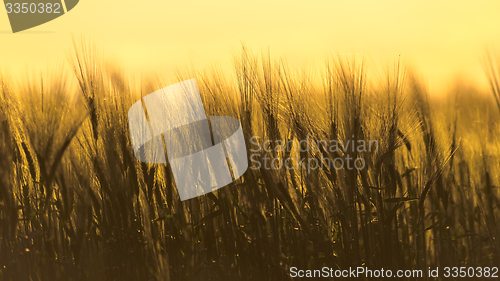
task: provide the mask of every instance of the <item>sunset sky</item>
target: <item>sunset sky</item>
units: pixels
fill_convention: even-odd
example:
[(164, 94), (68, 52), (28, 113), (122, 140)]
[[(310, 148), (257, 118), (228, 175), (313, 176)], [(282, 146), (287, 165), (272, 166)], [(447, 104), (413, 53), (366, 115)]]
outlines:
[(72, 38), (84, 36), (101, 47), (106, 57), (118, 62), (127, 68), (140, 72), (163, 71), (170, 73), (177, 68), (205, 69), (215, 63), (227, 68), (243, 43), (256, 52), (269, 48), (273, 57), (285, 57), (290, 65), (302, 66), (323, 65), (326, 57), (338, 54), (355, 54), (365, 58), (369, 64), (382, 69), (399, 58), (405, 65), (410, 66), (423, 76), (432, 91), (442, 91), (459, 78), (486, 88), (486, 80), (481, 62), (487, 50), (496, 50), (500, 55), (500, 0), (467, 1), (435, 0), (406, 1), (386, 0), (222, 0), (200, 1), (143, 0), (139, 1), (123, 0), (81, 0), (79, 4), (65, 16), (24, 32), (12, 34), (6, 12), (0, 13), (0, 71), (12, 73), (22, 73), (27, 69), (40, 70), (59, 62), (63, 63), (72, 46)]

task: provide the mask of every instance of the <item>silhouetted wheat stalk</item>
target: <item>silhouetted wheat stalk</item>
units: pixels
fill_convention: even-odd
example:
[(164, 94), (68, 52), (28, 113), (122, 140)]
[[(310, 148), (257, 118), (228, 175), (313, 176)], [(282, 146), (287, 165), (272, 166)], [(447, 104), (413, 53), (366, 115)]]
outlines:
[[(406, 73), (398, 63), (388, 75), (384, 86), (367, 79), (366, 68), (355, 61), (329, 60), (320, 86), (314, 84), (315, 78), (290, 70), (283, 60), (272, 60), (268, 55), (254, 56), (245, 48), (235, 62), (235, 74), (227, 76), (216, 70), (203, 73), (183, 73), (178, 80), (196, 77), (208, 115), (229, 115), (239, 117), (247, 142), (253, 136), (274, 140), (372, 140), (379, 140), (378, 151), (362, 152), (345, 149), (333, 152), (323, 144), (313, 151), (298, 151), (301, 158), (323, 161), (347, 156), (364, 158), (367, 166), (361, 170), (336, 169), (326, 166), (310, 171), (299, 169), (285, 170), (249, 169), (242, 178), (220, 190), (185, 202), (179, 200), (172, 174), (168, 165), (141, 163), (135, 159), (129, 137), (127, 111), (136, 100), (166, 84), (163, 80), (142, 81), (137, 85), (127, 80), (126, 75), (115, 68), (104, 67), (95, 46), (84, 43), (75, 48), (71, 64), (77, 85), (75, 92), (62, 78), (36, 77), (20, 86), (3, 77), (0, 82), (0, 280), (289, 280), (289, 267), (319, 269), (325, 266), (340, 269), (356, 266), (367, 266), (374, 269), (425, 269), (436, 266), (498, 266), (497, 232), (499, 166), (488, 149), (499, 149), (496, 137), (473, 144), (475, 134), (494, 135), (499, 114), (491, 112), (491, 104), (486, 97), (455, 96), (456, 106), (450, 106), (428, 95), (418, 79)], [(489, 69), (492, 91), (499, 106), (498, 69), (491, 65)], [(261, 151), (262, 155), (286, 159), (296, 151)]]

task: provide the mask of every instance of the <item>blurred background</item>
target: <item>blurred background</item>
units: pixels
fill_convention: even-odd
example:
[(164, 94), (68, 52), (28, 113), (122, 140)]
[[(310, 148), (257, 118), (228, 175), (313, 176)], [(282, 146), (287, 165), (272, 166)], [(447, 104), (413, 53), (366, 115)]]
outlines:
[(473, 1), (444, 1), (348, 0), (318, 0), (306, 1), (288, 0), (256, 1), (228, 0), (198, 1), (146, 0), (141, 1), (121, 0), (84, 0), (65, 16), (48, 23), (18, 34), (12, 34), (6, 13), (0, 13), (0, 67), (12, 74), (24, 73), (26, 69), (45, 69), (48, 63), (65, 62), (68, 52), (72, 47), (72, 37), (80, 38), (82, 34), (101, 46), (108, 59), (120, 61), (123, 67), (141, 71), (160, 71), (171, 75), (176, 69), (191, 68), (201, 69), (215, 63), (224, 68), (230, 67), (232, 54), (240, 50), (241, 42), (253, 49), (269, 49), (273, 57), (286, 57), (287, 61), (300, 67), (323, 66), (325, 57), (336, 55), (362, 55), (368, 62), (378, 67), (391, 64), (400, 57), (402, 62), (425, 74), (426, 81), (432, 93), (442, 93), (458, 80), (475, 84), (482, 89), (487, 89), (487, 84), (481, 62), (486, 49), (493, 50), (500, 45), (499, 29), (500, 25), (500, 2), (495, 0)]

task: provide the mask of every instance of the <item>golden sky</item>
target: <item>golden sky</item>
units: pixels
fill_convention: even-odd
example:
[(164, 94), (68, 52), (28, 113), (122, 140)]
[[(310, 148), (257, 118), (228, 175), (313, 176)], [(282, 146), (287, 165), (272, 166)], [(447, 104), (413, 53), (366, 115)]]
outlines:
[(193, 67), (202, 71), (215, 62), (224, 67), (228, 65), (243, 43), (256, 52), (269, 48), (273, 57), (285, 57), (290, 65), (303, 66), (317, 65), (323, 67), (325, 57), (337, 54), (356, 54), (381, 69), (392, 64), (401, 56), (401, 61), (419, 72), (425, 79), (431, 91), (440, 91), (446, 88), (458, 78), (470, 81), (484, 87), (486, 81), (481, 61), (487, 50), (500, 50), (500, 0), (465, 1), (461, 0), (306, 0), (213, 0), (209, 1), (177, 0), (81, 0), (79, 4), (65, 16), (24, 32), (12, 34), (6, 13), (0, 13), (0, 67), (4, 72), (21, 73), (27, 69), (44, 69), (56, 62), (63, 62), (72, 47), (72, 37), (84, 36), (101, 47), (105, 56), (119, 62), (127, 68), (142, 72), (158, 71), (172, 71), (177, 68)]

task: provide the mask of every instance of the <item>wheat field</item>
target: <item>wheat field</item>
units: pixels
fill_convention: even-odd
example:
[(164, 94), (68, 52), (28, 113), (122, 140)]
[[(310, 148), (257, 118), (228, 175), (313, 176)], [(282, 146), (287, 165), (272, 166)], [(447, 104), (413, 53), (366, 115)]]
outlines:
[[(142, 77), (133, 80), (117, 66), (106, 64), (93, 44), (76, 44), (67, 67), (17, 80), (0, 74), (0, 281), (65, 280), (119, 281), (124, 280), (291, 280), (290, 267), (343, 269), (360, 266), (390, 269), (423, 269), (448, 266), (483, 267), (500, 266), (500, 250), (496, 239), (500, 230), (495, 219), (499, 216), (500, 89), (499, 67), (491, 56), (485, 73), (491, 82), (491, 93), (485, 95), (472, 88), (458, 86), (442, 97), (430, 95), (419, 78), (397, 62), (381, 79), (368, 79), (370, 72), (361, 61), (333, 58), (326, 61), (325, 72), (310, 74), (288, 67), (285, 61), (253, 53), (243, 47), (234, 60), (233, 74), (215, 70), (180, 74), (176, 78)], [(169, 164), (143, 164), (134, 157), (128, 126), (127, 113), (131, 105), (145, 95), (170, 84), (195, 77), (208, 114), (232, 116), (240, 120), (249, 150), (252, 135), (271, 140), (377, 140), (378, 150), (368, 152), (345, 150), (332, 152), (320, 145), (317, 150), (300, 152), (299, 156), (307, 159), (361, 157), (367, 162), (363, 169), (335, 169), (325, 166), (309, 171), (302, 169), (251, 169), (230, 185), (208, 194), (186, 201), (180, 201)], [(288, 152), (263, 151), (261, 155), (285, 159)], [(449, 280), (425, 277), (417, 279), (409, 277), (397, 280)], [(362, 278), (358, 280), (380, 280), (376, 278)]]

